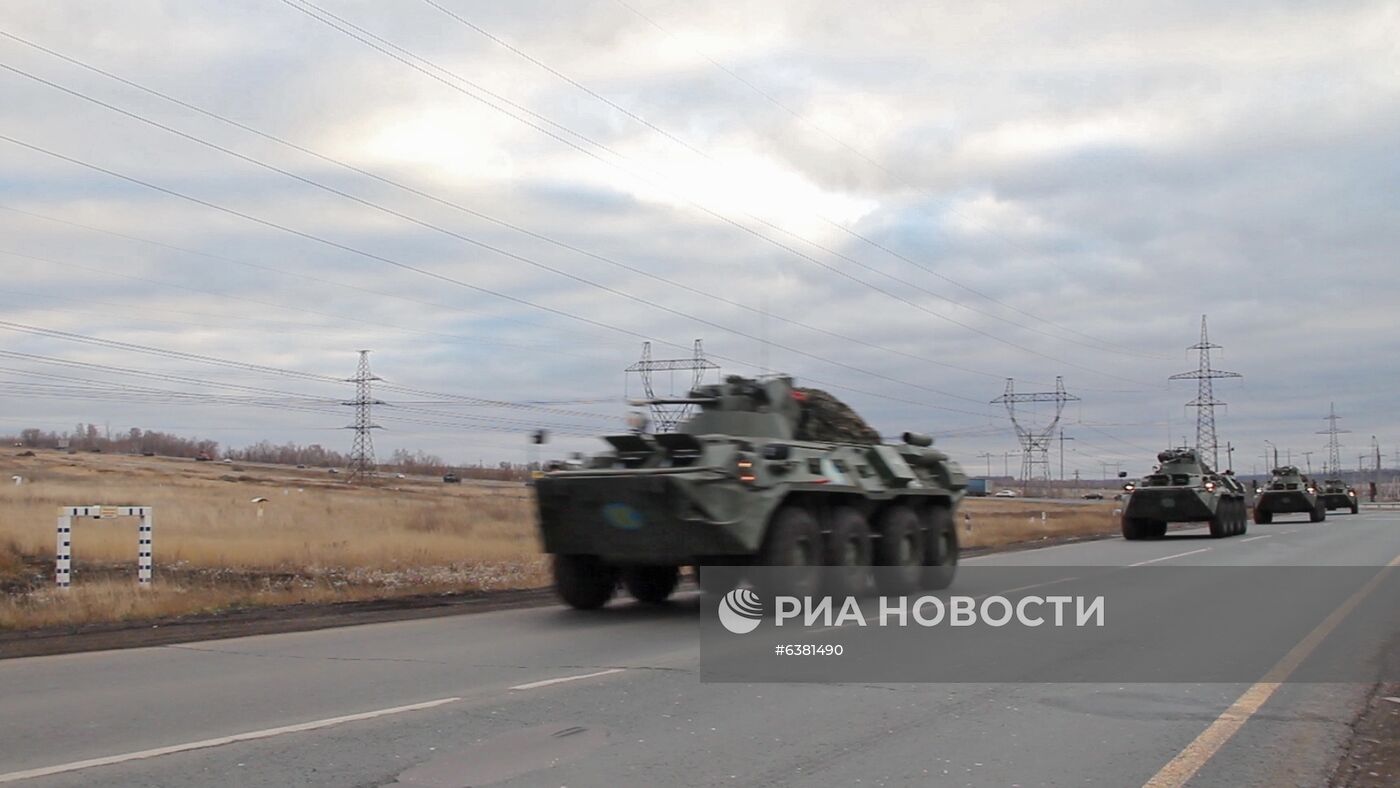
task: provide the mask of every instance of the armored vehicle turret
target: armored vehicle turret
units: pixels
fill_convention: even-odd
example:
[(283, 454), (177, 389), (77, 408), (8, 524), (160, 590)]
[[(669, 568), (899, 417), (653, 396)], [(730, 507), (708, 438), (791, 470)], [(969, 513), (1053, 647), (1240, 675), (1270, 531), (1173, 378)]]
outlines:
[(553, 556), (555, 586), (562, 600), (578, 609), (596, 608), (608, 602), (620, 582), (639, 601), (658, 604), (673, 593), (681, 566), (696, 566), (703, 586), (706, 566), (767, 565), (805, 567), (838, 567), (824, 574), (837, 579), (831, 593), (859, 594), (871, 583), (871, 566), (887, 567), (874, 576), (881, 593), (906, 594), (921, 588), (942, 588), (951, 584), (960, 552), (953, 517), (968, 485), (964, 472), (925, 435), (905, 432), (902, 443), (889, 445), (839, 401), (821, 391), (796, 388), (789, 377), (757, 379), (730, 377), (723, 383), (699, 387), (684, 398), (637, 403), (688, 404), (699, 408), (676, 432), (651, 434), (642, 431), (605, 437), (612, 450), (585, 461), (583, 467), (547, 469), (535, 484), (544, 549)]
[(1316, 485), (1295, 466), (1288, 465), (1275, 468), (1271, 471), (1271, 478), (1257, 497), (1254, 508), (1254, 521), (1258, 524), (1270, 524), (1275, 514), (1294, 513), (1307, 513), (1311, 522), (1325, 521), (1327, 509)]
[(1124, 485), (1127, 496), (1122, 513), (1122, 532), (1125, 539), (1133, 540), (1163, 537), (1171, 522), (1208, 522), (1211, 536), (1217, 538), (1244, 534), (1247, 529), (1247, 501), (1245, 489), (1229, 470), (1221, 474), (1214, 471), (1191, 449), (1169, 449), (1158, 454), (1159, 467), (1137, 482)]
[(1318, 494), (1324, 504), (1325, 510), (1330, 511), (1337, 509), (1349, 509), (1352, 514), (1359, 514), (1359, 499), (1354, 488), (1349, 486), (1342, 479), (1332, 478), (1324, 480)]

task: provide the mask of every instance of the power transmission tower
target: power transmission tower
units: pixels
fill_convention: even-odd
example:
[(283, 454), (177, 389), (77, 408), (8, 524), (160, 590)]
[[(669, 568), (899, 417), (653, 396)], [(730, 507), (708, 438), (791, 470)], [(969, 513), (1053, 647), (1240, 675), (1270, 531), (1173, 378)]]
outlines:
[(347, 380), (356, 384), (356, 399), (341, 404), (355, 407), (355, 423), (346, 428), (354, 430), (354, 435), (349, 466), (347, 470), (347, 482), (353, 482), (375, 476), (376, 468), (371, 430), (382, 428), (372, 423), (371, 406), (386, 403), (372, 398), (370, 382), (382, 379), (370, 373), (369, 360), (369, 350), (360, 350), (356, 375)]
[[(657, 372), (691, 372), (691, 381), (686, 393), (701, 385), (706, 370), (720, 370), (719, 365), (705, 358), (701, 339), (695, 339), (692, 357), (680, 359), (652, 359), (651, 342), (644, 342), (640, 360), (626, 368), (627, 373), (638, 373), (642, 380), (645, 396), (649, 400), (656, 398), (653, 374)], [(686, 404), (650, 404), (655, 433), (672, 432), (677, 425), (689, 415), (693, 406)]]
[[(1022, 457), (1021, 477), (1024, 489), (1026, 483), (1034, 479), (1048, 482), (1050, 477), (1049, 450), (1066, 403), (1080, 400), (1077, 396), (1067, 394), (1061, 377), (1057, 376), (1055, 392), (1014, 393), (1014, 379), (1008, 378), (1003, 395), (991, 401), (991, 404), (1004, 404), (1023, 450)], [(1048, 402), (1054, 403), (1054, 415), (1048, 424), (1037, 426), (1018, 418), (1015, 406), (1018, 404)]]
[(1328, 429), (1317, 433), (1329, 435), (1328, 448), (1328, 459), (1327, 464), (1324, 468), (1324, 475), (1330, 475), (1335, 476), (1340, 474), (1342, 470), (1340, 450), (1342, 445), (1338, 439), (1338, 435), (1348, 433), (1349, 430), (1338, 429), (1337, 422), (1341, 417), (1336, 415), (1334, 403), (1329, 403), (1329, 416), (1324, 418), (1329, 424)]
[(1219, 469), (1217, 440), (1214, 407), (1227, 404), (1214, 398), (1212, 380), (1226, 378), (1242, 378), (1242, 374), (1212, 369), (1209, 351), (1223, 347), (1209, 342), (1207, 331), (1206, 316), (1202, 315), (1200, 341), (1187, 350), (1199, 350), (1199, 364), (1197, 370), (1170, 376), (1169, 380), (1194, 379), (1198, 381), (1198, 396), (1186, 405), (1197, 408), (1196, 453), (1203, 461), (1209, 453), (1212, 469)]

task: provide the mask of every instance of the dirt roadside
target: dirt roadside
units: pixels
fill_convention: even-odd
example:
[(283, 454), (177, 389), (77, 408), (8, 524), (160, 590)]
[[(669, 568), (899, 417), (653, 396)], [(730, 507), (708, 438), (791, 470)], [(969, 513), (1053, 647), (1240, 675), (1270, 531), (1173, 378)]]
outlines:
[(90, 651), (154, 646), (200, 641), (313, 630), (385, 622), (438, 617), (551, 604), (555, 600), (551, 589), (539, 588), (403, 597), (380, 600), (249, 608), (225, 613), (0, 632), (0, 659), (55, 655)]
[(1352, 738), (1329, 784), (1333, 788), (1390, 788), (1400, 784), (1400, 683), (1391, 682), (1376, 685), (1365, 706), (1352, 724)]

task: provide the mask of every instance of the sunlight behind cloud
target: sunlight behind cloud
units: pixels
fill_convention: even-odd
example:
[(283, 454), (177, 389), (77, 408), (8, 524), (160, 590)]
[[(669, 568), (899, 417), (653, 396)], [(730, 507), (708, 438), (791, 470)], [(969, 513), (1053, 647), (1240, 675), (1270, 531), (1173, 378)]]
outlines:
[(371, 161), (410, 166), (425, 171), (438, 180), (508, 180), (516, 174), (516, 166), (508, 148), (500, 143), (506, 121), (498, 115), (485, 116), (481, 113), (440, 105), (411, 108), (396, 107), (381, 114), (368, 124), (356, 147), (360, 156)]
[(817, 242), (840, 234), (822, 218), (843, 224), (851, 224), (879, 208), (879, 200), (855, 194), (824, 189), (780, 161), (751, 150), (727, 150), (705, 160), (697, 157), (680, 158), (649, 151), (647, 156), (632, 155), (632, 171), (647, 174), (650, 182), (618, 178), (616, 171), (585, 162), (576, 174), (581, 178), (608, 181), (642, 201), (668, 206), (700, 216), (691, 206), (691, 201), (741, 222), (749, 213)]

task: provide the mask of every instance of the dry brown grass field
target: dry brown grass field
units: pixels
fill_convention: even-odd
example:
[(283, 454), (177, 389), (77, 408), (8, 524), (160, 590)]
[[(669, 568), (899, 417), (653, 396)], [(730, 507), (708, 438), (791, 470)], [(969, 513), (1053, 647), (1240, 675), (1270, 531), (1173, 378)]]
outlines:
[[(529, 488), (508, 483), (447, 485), (431, 479), (382, 479), (376, 486), (350, 486), (321, 471), (158, 458), (37, 451), (35, 457), (19, 457), (20, 449), (3, 449), (0, 460), (0, 630), (205, 613), (245, 607), (541, 586), (548, 582), (547, 565), (538, 548)], [(979, 499), (968, 501), (962, 511), (971, 517), (971, 532), (960, 514), (959, 529), (965, 547), (987, 547), (1052, 538), (1110, 533), (1116, 530), (1111, 506)], [(155, 583), (145, 591), (135, 588), (136, 525), (134, 520), (77, 520), (73, 533), (74, 587), (65, 593), (54, 588), (55, 525), (58, 507), (93, 504), (154, 506)]]

